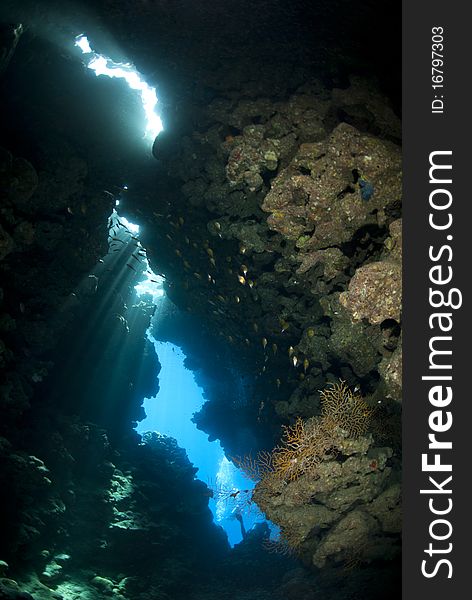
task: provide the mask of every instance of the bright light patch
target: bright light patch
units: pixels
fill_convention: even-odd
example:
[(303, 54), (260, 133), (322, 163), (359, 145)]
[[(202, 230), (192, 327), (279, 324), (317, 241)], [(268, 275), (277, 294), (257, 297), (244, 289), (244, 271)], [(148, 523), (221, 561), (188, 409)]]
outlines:
[[(119, 249), (125, 251), (129, 242), (135, 246), (139, 254), (133, 253), (134, 258), (139, 261), (139, 266), (142, 267), (142, 273), (145, 273), (146, 279), (138, 283), (134, 288), (138, 296), (148, 295), (152, 297), (152, 301), (155, 305), (164, 295), (164, 288), (163, 290), (164, 278), (156, 274), (152, 271), (144, 249), (138, 239), (137, 244), (132, 240), (137, 240), (137, 236), (139, 232), (139, 226), (129, 221), (124, 217), (117, 214), (116, 210), (113, 210), (109, 222), (109, 236), (110, 252), (115, 252)], [(116, 205), (119, 205), (119, 200), (116, 200)], [(135, 264), (133, 270), (137, 267)], [(130, 235), (135, 233), (135, 236)]]
[(164, 281), (162, 277), (152, 274), (154, 275), (150, 276), (145, 280), (139, 283), (134, 287), (139, 297), (144, 295), (148, 295), (152, 296), (153, 302), (155, 305), (158, 300), (164, 296), (163, 281)]
[(139, 233), (139, 226), (130, 222), (125, 218), (121, 216), (120, 215), (119, 219), (124, 226), (131, 232), (137, 234)]
[(92, 53), (92, 49), (91, 48), (88, 40), (85, 36), (81, 35), (76, 38), (76, 40), (75, 45), (79, 47), (82, 51), (85, 54)]
[(155, 111), (156, 106), (158, 101), (156, 91), (144, 81), (131, 63), (117, 63), (110, 59), (92, 50), (89, 42), (86, 36), (82, 34), (76, 37), (75, 45), (81, 49), (83, 54), (92, 56), (87, 59), (86, 66), (95, 72), (96, 76), (103, 75), (114, 78), (121, 78), (125, 80), (130, 88), (137, 91), (140, 95), (147, 122), (145, 136), (154, 139), (163, 129), (162, 121)]
[(220, 523), (225, 519), (230, 517), (234, 509), (228, 501), (228, 496), (232, 493), (238, 492), (238, 488), (236, 487), (234, 482), (235, 474), (237, 471), (232, 463), (224, 455), (220, 461), (218, 471), (216, 475), (216, 481), (217, 487), (227, 491), (226, 495), (222, 494), (216, 498), (216, 521)]

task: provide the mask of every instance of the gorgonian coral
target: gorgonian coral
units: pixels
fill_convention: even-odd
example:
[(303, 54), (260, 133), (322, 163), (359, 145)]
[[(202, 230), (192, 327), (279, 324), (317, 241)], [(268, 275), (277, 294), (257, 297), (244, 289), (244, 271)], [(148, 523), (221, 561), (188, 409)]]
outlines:
[(281, 443), (270, 452), (261, 452), (254, 459), (251, 455), (233, 460), (251, 480), (258, 481), (268, 476), (273, 476), (286, 481), (294, 481), (304, 473), (315, 477), (318, 465), (327, 457), (337, 454), (337, 447), (343, 439), (342, 431), (350, 437), (357, 438), (367, 431), (373, 412), (361, 395), (351, 391), (345, 382), (331, 383), (321, 394), (322, 415), (305, 420), (298, 417), (293, 425), (283, 426)]
[(313, 418), (303, 421), (299, 416), (293, 426), (284, 426), (284, 431), (280, 445), (273, 450), (272, 459), (275, 473), (284, 480), (292, 481), (304, 473), (315, 475), (317, 466), (329, 452), (333, 450), (333, 429), (334, 423), (328, 418)]
[(360, 394), (351, 391), (343, 380), (338, 383), (330, 383), (327, 388), (322, 391), (320, 395), (322, 411), (322, 416), (332, 419), (340, 428), (348, 432), (350, 436), (356, 438), (366, 433), (373, 414), (373, 409), (369, 407)]

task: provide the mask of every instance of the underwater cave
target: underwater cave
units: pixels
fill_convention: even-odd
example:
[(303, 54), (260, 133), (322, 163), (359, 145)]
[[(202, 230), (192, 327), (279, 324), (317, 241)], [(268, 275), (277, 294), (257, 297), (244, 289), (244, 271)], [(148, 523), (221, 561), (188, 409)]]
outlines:
[(401, 563), (402, 220), (401, 205), (401, 4), (389, 0), (380, 6), (370, 0), (222, 0), (210, 3), (193, 0), (3, 0), (0, 17), (0, 600), (374, 600), (400, 597)]

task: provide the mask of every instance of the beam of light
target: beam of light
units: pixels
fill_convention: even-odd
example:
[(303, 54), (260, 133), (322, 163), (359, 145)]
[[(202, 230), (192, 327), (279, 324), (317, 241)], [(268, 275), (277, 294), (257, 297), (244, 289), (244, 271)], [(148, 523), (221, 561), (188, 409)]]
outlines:
[[(138, 225), (131, 222), (124, 217), (119, 215), (114, 208), (109, 219), (109, 255), (115, 255), (117, 260), (121, 253), (115, 254), (115, 250), (127, 251), (128, 244), (137, 239), (140, 229)], [(138, 282), (134, 287), (138, 297), (146, 295), (151, 296), (153, 304), (157, 306), (159, 301), (164, 295), (164, 291), (163, 287), (164, 281), (163, 277), (153, 272), (151, 268), (143, 246), (138, 240), (136, 248), (141, 254), (139, 255), (140, 267), (143, 272), (145, 279)], [(123, 189), (129, 189), (125, 185)], [(120, 223), (120, 228), (116, 225)], [(136, 235), (131, 236), (132, 233)]]
[(137, 91), (140, 95), (146, 119), (146, 126), (145, 137), (149, 138), (153, 140), (163, 129), (162, 121), (155, 111), (158, 102), (156, 90), (144, 81), (131, 63), (117, 63), (110, 59), (94, 51), (91, 47), (89, 41), (85, 35), (81, 34), (75, 38), (75, 44), (82, 52), (85, 56), (85, 63), (87, 67), (95, 72), (96, 76), (105, 75), (112, 78), (119, 78), (124, 79), (130, 88)]

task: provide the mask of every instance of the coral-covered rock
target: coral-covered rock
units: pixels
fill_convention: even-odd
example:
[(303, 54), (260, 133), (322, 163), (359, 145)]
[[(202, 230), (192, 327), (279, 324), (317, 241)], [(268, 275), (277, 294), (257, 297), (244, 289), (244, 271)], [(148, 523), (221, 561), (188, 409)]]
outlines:
[(386, 256), (389, 260), (397, 262), (401, 265), (402, 259), (402, 219), (398, 219), (389, 224), (389, 230), (390, 236), (385, 240), (384, 244), (386, 252)]
[(14, 247), (14, 243), (12, 237), (0, 226), (0, 260), (2, 260), (12, 251)]
[[(399, 497), (392, 492), (385, 493), (394, 475), (387, 463), (393, 452), (388, 448), (372, 448), (372, 439), (367, 437), (352, 439), (338, 432), (334, 444), (345, 458), (342, 462), (324, 459), (312, 474), (306, 473), (295, 480), (285, 483), (272, 474), (265, 475), (255, 489), (254, 498), (270, 519), (281, 527), (283, 538), (299, 554), (311, 553), (314, 565), (321, 568), (329, 561), (336, 563), (348, 563), (355, 555), (360, 562), (384, 558), (389, 559), (398, 553), (398, 540), (389, 537), (399, 522)], [(380, 522), (377, 517), (381, 511), (390, 511), (389, 517)]]
[(21, 590), (19, 585), (15, 580), (4, 578), (0, 578), (0, 600), (34, 600), (33, 596), (26, 592)]
[(379, 366), (379, 371), (386, 385), (388, 391), (388, 395), (395, 400), (401, 402), (402, 396), (402, 343), (400, 338), (400, 340), (397, 347), (389, 358), (383, 358)]
[(348, 291), (341, 294), (340, 302), (349, 312), (354, 323), (366, 318), (372, 324), (379, 324), (388, 319), (400, 322), (402, 302), (401, 267), (395, 262), (381, 261), (368, 264), (358, 269), (349, 284)]
[(4, 189), (9, 200), (20, 210), (29, 212), (29, 204), (32, 196), (37, 188), (38, 182), (38, 177), (36, 172), (32, 165), (25, 159), (17, 157), (12, 159), (11, 166)]
[[(276, 178), (262, 205), (263, 210), (272, 214), (267, 218), (269, 227), (294, 240), (303, 235), (310, 235), (303, 248), (307, 251), (313, 251), (347, 242), (356, 230), (365, 225), (377, 223), (376, 213), (399, 201), (401, 196), (400, 155), (396, 146), (373, 137), (364, 135), (346, 124), (340, 124), (325, 141), (314, 144), (303, 144), (290, 166)], [(368, 183), (373, 192), (367, 199), (363, 194), (361, 182)]]

